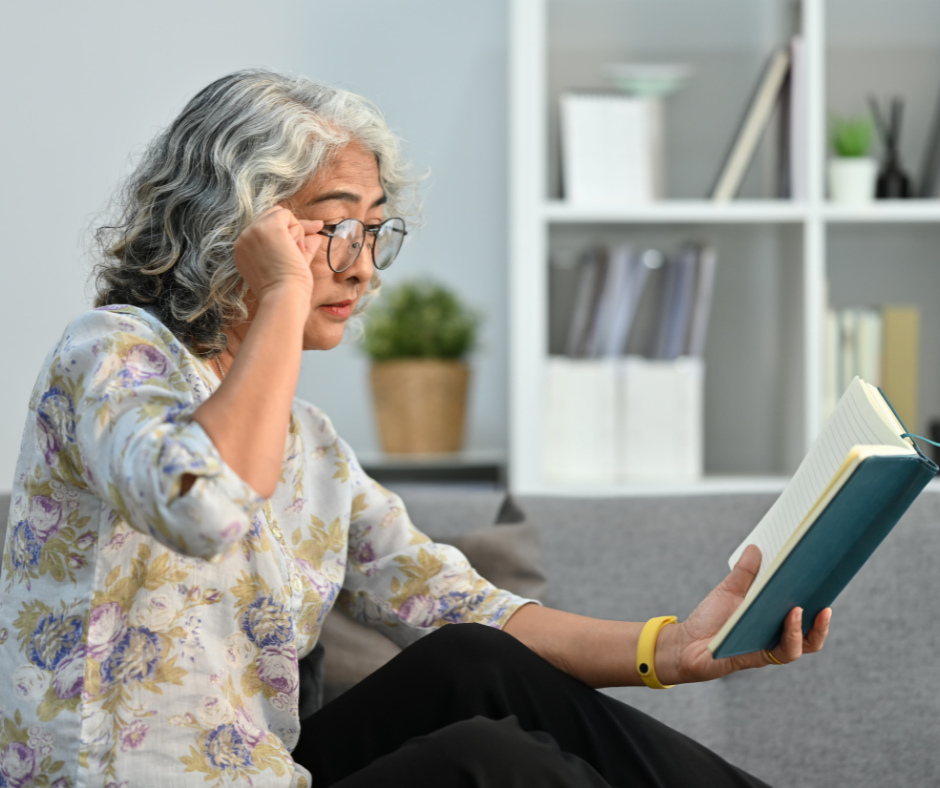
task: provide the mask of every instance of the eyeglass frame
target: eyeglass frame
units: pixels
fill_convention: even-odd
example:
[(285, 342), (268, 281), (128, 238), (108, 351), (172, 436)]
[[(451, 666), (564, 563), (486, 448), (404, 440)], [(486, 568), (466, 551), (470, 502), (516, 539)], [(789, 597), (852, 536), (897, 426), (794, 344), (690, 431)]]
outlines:
[(338, 271), (333, 267), (330, 258), (330, 251), (332, 240), (335, 235), (336, 228), (345, 222), (352, 221), (358, 222), (364, 228), (364, 234), (373, 234), (373, 239), (371, 246), (373, 265), (377, 270), (387, 270), (398, 256), (398, 252), (389, 264), (382, 268), (375, 265), (375, 244), (382, 227), (389, 222), (397, 220), (401, 222), (404, 227), (401, 231), (402, 235), (402, 243), (408, 234), (406, 222), (400, 217), (390, 217), (377, 225), (367, 225), (357, 218), (351, 217), (335, 224), (326, 224), (316, 233), (329, 238), (326, 252), (328, 267), (335, 273), (342, 273), (350, 269), (357, 261), (362, 252), (361, 247), (353, 260), (344, 268)]

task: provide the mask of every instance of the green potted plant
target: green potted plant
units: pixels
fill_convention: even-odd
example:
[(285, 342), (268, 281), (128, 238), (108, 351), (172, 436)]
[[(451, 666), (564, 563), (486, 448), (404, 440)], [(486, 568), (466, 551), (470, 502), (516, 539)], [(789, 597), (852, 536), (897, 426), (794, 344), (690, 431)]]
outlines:
[(834, 202), (854, 204), (870, 202), (874, 199), (878, 167), (877, 162), (870, 154), (872, 144), (873, 132), (871, 121), (866, 117), (836, 118), (832, 121), (831, 138), (834, 156), (829, 162), (829, 183), (830, 197)]
[(469, 373), (466, 357), (476, 346), (480, 318), (445, 287), (426, 280), (415, 280), (383, 291), (377, 303), (370, 308), (365, 324), (363, 348), (372, 361), (371, 382), (381, 443), (384, 451), (391, 453), (431, 453), (454, 452), (462, 449)]

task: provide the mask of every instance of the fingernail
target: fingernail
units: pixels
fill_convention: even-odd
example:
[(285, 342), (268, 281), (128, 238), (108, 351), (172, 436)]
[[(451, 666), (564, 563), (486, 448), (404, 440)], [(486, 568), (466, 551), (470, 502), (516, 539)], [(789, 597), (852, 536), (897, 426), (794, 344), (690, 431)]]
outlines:
[(796, 609), (795, 620), (797, 623), (802, 622), (803, 613), (803, 609), (802, 608), (798, 608)]

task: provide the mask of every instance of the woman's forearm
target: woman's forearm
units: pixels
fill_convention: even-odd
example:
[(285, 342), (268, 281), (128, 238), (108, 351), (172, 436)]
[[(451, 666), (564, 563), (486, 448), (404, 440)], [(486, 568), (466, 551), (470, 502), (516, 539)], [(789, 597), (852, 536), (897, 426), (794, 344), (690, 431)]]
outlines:
[[(636, 652), (642, 623), (600, 620), (530, 604), (519, 609), (503, 628), (556, 667), (594, 688), (637, 685), (642, 683), (636, 669)], [(659, 678), (668, 684), (669, 672), (667, 668)], [(657, 672), (664, 668), (657, 658)]]
[[(804, 635), (801, 607), (794, 607), (784, 619), (779, 641), (773, 648), (725, 658), (712, 658), (709, 645), (743, 601), (761, 565), (760, 551), (752, 545), (746, 549), (730, 574), (701, 602), (685, 621), (662, 627), (657, 636), (653, 657), (656, 677), (664, 685), (706, 681), (741, 670), (791, 663), (805, 654), (821, 651), (827, 636), (831, 617), (828, 607), (817, 614), (809, 631)], [(505, 629), (558, 668), (594, 687), (636, 685), (642, 683), (636, 665), (638, 644), (644, 623), (605, 621), (525, 604), (507, 622)]]
[(300, 370), (304, 327), (310, 310), (310, 294), (302, 288), (283, 287), (266, 293), (258, 305), (257, 312), (226, 376), (218, 390), (194, 412), (193, 418), (208, 434), (225, 462), (260, 495), (266, 498), (273, 494), (280, 475), (292, 403)]

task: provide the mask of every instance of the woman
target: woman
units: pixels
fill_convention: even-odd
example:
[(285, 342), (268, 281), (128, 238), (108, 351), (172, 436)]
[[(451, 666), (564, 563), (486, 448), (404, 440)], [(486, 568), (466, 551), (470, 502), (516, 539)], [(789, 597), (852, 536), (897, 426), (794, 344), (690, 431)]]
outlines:
[[(321, 411), (294, 398), (302, 350), (333, 348), (378, 285), (374, 270), (390, 266), (407, 231), (400, 216), (413, 185), (395, 139), (374, 107), (355, 95), (257, 70), (229, 75), (201, 91), (147, 151), (123, 193), (121, 221), (103, 231), (107, 254), (99, 268), (97, 309), (74, 319), (48, 357), (33, 392), (16, 476), (2, 578), (0, 669), (13, 680), (3, 691), (0, 776), (8, 786), (265, 785), (761, 785), (675, 732), (591, 689), (602, 686), (700, 681), (820, 650), (829, 626), (825, 610), (804, 639), (797, 609), (788, 617), (782, 642), (773, 652), (714, 662), (705, 645), (742, 599), (761, 559), (754, 549), (684, 623), (664, 626), (647, 639), (649, 673), (641, 677), (635, 664), (643, 624), (599, 621), (547, 609), (489, 585), (454, 548), (433, 544), (411, 525), (400, 499), (369, 479)], [(396, 660), (300, 725), (298, 721), (298, 659), (314, 648), (323, 618), (336, 601), (408, 648)]]

